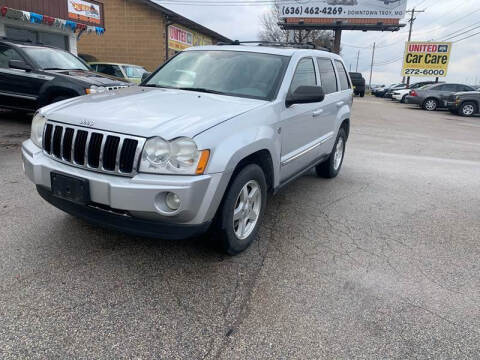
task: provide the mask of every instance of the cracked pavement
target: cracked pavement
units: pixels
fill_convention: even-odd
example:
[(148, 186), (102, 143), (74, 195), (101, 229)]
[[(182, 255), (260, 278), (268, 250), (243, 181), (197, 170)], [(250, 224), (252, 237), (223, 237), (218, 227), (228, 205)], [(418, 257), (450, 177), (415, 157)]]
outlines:
[(28, 118), (0, 112), (0, 359), (91, 358), (196, 359), (477, 359), (480, 351), (480, 117), (466, 119), (443, 112), (429, 113), (413, 107), (369, 97), (355, 100), (352, 128), (343, 169), (337, 180), (322, 180), (308, 173), (270, 199), (258, 241), (242, 255), (231, 258), (218, 253), (207, 237), (174, 242), (142, 239), (100, 229), (65, 214), (43, 202), (22, 172), (19, 143), (30, 134)]

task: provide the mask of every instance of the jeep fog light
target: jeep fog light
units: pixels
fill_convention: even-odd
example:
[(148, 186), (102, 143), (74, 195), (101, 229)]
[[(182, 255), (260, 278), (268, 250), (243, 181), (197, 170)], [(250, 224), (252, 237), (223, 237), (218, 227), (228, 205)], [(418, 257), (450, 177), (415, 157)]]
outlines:
[(181, 201), (178, 195), (174, 193), (170, 192), (166, 195), (165, 201), (169, 209), (170, 209), (173, 211), (175, 211), (179, 209), (180, 207)]

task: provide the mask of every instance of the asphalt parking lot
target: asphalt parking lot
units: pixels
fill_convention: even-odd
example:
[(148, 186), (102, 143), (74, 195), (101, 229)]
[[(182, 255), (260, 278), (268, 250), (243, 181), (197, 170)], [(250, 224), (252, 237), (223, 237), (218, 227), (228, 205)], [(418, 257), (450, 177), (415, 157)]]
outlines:
[(225, 257), (215, 250), (206, 237), (174, 242), (136, 238), (93, 227), (44, 203), (21, 171), (20, 142), (29, 137), (29, 120), (9, 113), (0, 113), (0, 359), (54, 358), (217, 359), (479, 359), (480, 346), (480, 117), (465, 119), (446, 112), (429, 113), (413, 107), (370, 97), (355, 100), (351, 136), (342, 173), (336, 180), (322, 180), (309, 173), (269, 200), (266, 218), (258, 242), (238, 257)]

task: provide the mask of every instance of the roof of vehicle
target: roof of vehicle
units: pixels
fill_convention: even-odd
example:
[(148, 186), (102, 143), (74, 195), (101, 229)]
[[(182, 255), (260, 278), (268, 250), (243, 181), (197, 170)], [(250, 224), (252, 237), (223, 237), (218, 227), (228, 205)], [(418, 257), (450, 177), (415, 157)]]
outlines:
[(133, 64), (124, 63), (106, 62), (99, 61), (96, 61), (92, 62), (88, 62), (88, 64), (93, 65), (97, 64), (112, 65), (127, 66), (131, 66), (143, 68), (142, 66)]
[(215, 45), (211, 46), (206, 46), (190, 47), (184, 51), (197, 51), (201, 50), (214, 51), (228, 51), (251, 52), (267, 54), (288, 56), (292, 56), (295, 54), (305, 54), (305, 56), (312, 55), (320, 55), (341, 60), (341, 58), (339, 55), (326, 51), (314, 49), (304, 49), (285, 47), (281, 47), (275, 46), (271, 47), (264, 45), (260, 46), (252, 45)]
[(30, 42), (12, 40), (7, 38), (1, 37), (0, 38), (0, 43), (5, 43), (3, 44), (11, 45), (23, 48), (48, 48), (52, 49), (65, 51), (65, 50), (55, 47), (47, 45), (42, 44), (38, 44)]

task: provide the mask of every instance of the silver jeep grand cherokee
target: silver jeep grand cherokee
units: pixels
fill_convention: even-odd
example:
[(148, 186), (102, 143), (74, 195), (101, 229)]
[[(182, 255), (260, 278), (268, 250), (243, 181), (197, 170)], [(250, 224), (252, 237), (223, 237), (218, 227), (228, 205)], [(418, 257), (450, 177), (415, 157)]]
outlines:
[(66, 100), (43, 108), (34, 115), (31, 138), (23, 143), (22, 151), (26, 175), (36, 184), (39, 195), (59, 209), (97, 224), (133, 234), (169, 239), (176, 239), (202, 234), (212, 225), (227, 254), (236, 254), (246, 249), (255, 238), (266, 207), (267, 194), (275, 191), (313, 167), (320, 177), (333, 178), (340, 172), (349, 131), (353, 97), (350, 80), (341, 57), (331, 53), (317, 50), (260, 46), (229, 45), (191, 48), (174, 57), (155, 72), (139, 86)]

